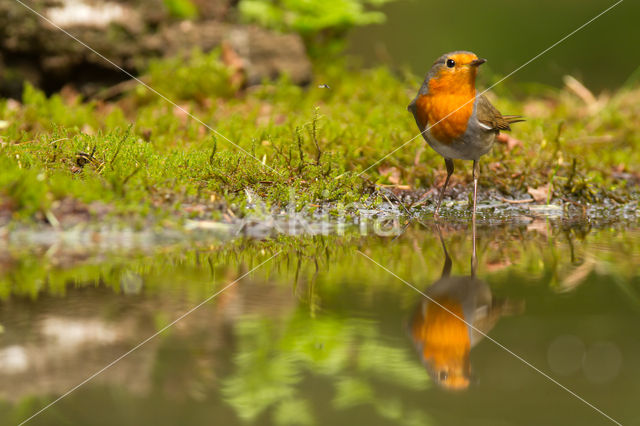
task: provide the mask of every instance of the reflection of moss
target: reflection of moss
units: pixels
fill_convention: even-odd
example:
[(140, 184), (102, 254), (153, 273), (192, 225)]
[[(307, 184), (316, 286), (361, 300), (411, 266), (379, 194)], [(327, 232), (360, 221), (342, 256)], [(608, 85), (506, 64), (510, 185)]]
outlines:
[[(410, 389), (420, 390), (428, 387), (428, 378), (422, 368), (405, 349), (396, 348), (382, 343), (375, 324), (367, 321), (321, 315), (311, 318), (301, 310), (286, 320), (286, 324), (280, 324), (272, 320), (246, 316), (237, 323), (238, 352), (235, 357), (236, 371), (223, 382), (223, 394), (241, 418), (251, 421), (274, 407), (273, 421), (279, 424), (289, 424), (291, 418), (282, 415), (283, 410), (298, 410), (306, 423), (314, 416), (308, 403), (298, 399), (303, 378), (309, 374), (321, 376), (335, 384), (334, 406), (340, 410), (361, 404), (376, 405), (387, 398), (383, 395), (375, 395), (368, 381), (373, 379)], [(405, 411), (401, 404), (394, 413)], [(385, 414), (397, 418), (387, 410)]]
[[(412, 244), (380, 244), (376, 238), (364, 239), (352, 230), (342, 237), (280, 237), (264, 241), (236, 240), (217, 246), (214, 242), (198, 250), (189, 243), (161, 249), (155, 254), (130, 253), (126, 256), (103, 254), (97, 264), (89, 249), (62, 251), (53, 256), (36, 256), (33, 252), (20, 250), (0, 252), (0, 259), (7, 259), (0, 271), (0, 301), (15, 296), (29, 296), (35, 298), (41, 293), (63, 296), (70, 285), (84, 286), (97, 283), (124, 294), (161, 294), (165, 292), (184, 291), (192, 302), (197, 303), (228, 282), (247, 265), (257, 265), (284, 248), (284, 252), (260, 268), (266, 276), (275, 275), (281, 285), (290, 286), (304, 305), (321, 314), (323, 305), (343, 297), (346, 283), (359, 283), (359, 289), (370, 296), (382, 289), (396, 290), (401, 283), (371, 267), (370, 262), (353, 251), (365, 242), (367, 254), (375, 259), (384, 259), (385, 265), (399, 275), (415, 283), (432, 282), (438, 278), (443, 258), (437, 235), (422, 231), (418, 224), (408, 228), (402, 239), (410, 240)], [(640, 253), (640, 240), (632, 233), (622, 232), (629, 224), (621, 224), (603, 229), (589, 229), (590, 224), (566, 228), (559, 222), (542, 222), (546, 233), (530, 232), (523, 234), (520, 227), (504, 227), (478, 230), (480, 259), (491, 271), (484, 276), (490, 281), (499, 282), (516, 273), (564, 292), (570, 289), (560, 286), (568, 280), (576, 287), (587, 278), (588, 274), (580, 275), (580, 267), (609, 277), (612, 282), (632, 283), (638, 272), (633, 258), (628, 262), (621, 262), (620, 253)], [(306, 361), (328, 369), (330, 374), (343, 365), (337, 354), (314, 351), (314, 340), (302, 339), (288, 342), (292, 350), (298, 347), (312, 359)], [(470, 244), (466, 232), (452, 232), (445, 237), (456, 268), (465, 272)], [(323, 336), (326, 345), (340, 340), (340, 330), (326, 322), (315, 325), (315, 334)], [(634, 301), (637, 296), (635, 287), (623, 285), (621, 289)], [(622, 251), (594, 250), (604, 244), (613, 247), (620, 247)], [(386, 349), (364, 344), (361, 350), (374, 352)], [(378, 358), (367, 358), (360, 366), (365, 369)], [(413, 302), (412, 294), (406, 293), (407, 308)], [(372, 365), (369, 370), (375, 371), (382, 366)], [(406, 374), (398, 370), (398, 377)]]

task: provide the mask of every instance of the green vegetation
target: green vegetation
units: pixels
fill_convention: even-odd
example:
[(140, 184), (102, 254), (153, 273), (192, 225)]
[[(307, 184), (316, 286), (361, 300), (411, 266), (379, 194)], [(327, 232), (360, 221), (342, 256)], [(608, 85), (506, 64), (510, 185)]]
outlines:
[(197, 7), (189, 0), (164, 0), (164, 4), (168, 11), (170, 15), (176, 18), (186, 19), (193, 18), (197, 17), (198, 11)]
[(344, 36), (352, 27), (384, 22), (386, 16), (381, 12), (366, 10), (370, 6), (380, 6), (393, 0), (327, 0), (319, 2), (294, 0), (242, 0), (239, 5), (239, 12), (244, 19), (250, 22), (255, 22), (265, 27), (279, 30), (299, 33), (304, 39), (308, 49), (313, 56), (319, 57), (321, 53), (325, 55), (330, 52), (338, 53), (344, 45)]
[[(223, 44), (220, 51), (195, 51), (151, 63), (141, 78), (162, 96), (128, 80), (85, 99), (68, 87), (51, 97), (27, 84), (21, 100), (0, 99), (0, 351), (5, 387), (0, 387), (0, 424), (18, 424), (55, 400), (32, 424), (89, 424), (99, 418), (112, 424), (308, 424), (387, 423), (413, 425), (476, 423), (590, 423), (594, 412), (575, 408), (576, 401), (494, 344), (502, 345), (606, 411), (632, 420), (640, 364), (632, 362), (639, 345), (631, 330), (640, 312), (640, 245), (637, 206), (640, 189), (640, 81), (637, 74), (615, 93), (594, 94), (570, 76), (564, 88), (500, 84), (488, 95), (501, 112), (527, 117), (481, 161), (481, 204), (476, 243), (469, 228), (470, 163), (457, 162), (440, 228), (429, 229), (433, 197), (446, 176), (442, 158), (426, 146), (407, 107), (423, 77), (390, 67), (362, 69), (338, 58), (348, 29), (385, 19), (374, 8), (392, 0), (242, 0), (229, 4), (230, 17), (301, 35), (314, 62), (315, 80), (303, 88), (284, 77), (247, 88), (239, 59)], [(462, 286), (449, 298), (474, 298), (460, 303), (464, 315), (475, 310), (474, 325), (488, 322), (491, 339), (464, 340), (474, 384), (468, 392), (445, 396), (422, 361), (429, 356), (412, 337), (415, 314), (425, 307), (424, 291), (440, 279), (445, 261), (442, 239), (451, 258), (453, 275), (468, 275), (477, 247), (477, 274), (465, 296)], [(271, 232), (292, 217), (337, 223), (345, 205), (353, 222), (327, 236)], [(553, 367), (550, 348), (562, 337), (575, 338), (583, 347), (569, 373)], [(197, 18), (202, 0), (162, 0), (173, 19)], [(618, 366), (594, 353), (604, 344), (618, 356)], [(488, 87), (501, 78), (483, 69), (479, 87)], [(571, 216), (537, 214), (533, 203), (555, 212), (572, 209)], [(392, 223), (400, 233), (382, 236)]]
[[(361, 172), (417, 134), (415, 123), (405, 108), (422, 79), (412, 74), (393, 75), (388, 69), (350, 70), (341, 62), (319, 70), (312, 85), (299, 88), (285, 78), (243, 90), (232, 84), (232, 73), (220, 62), (218, 53), (193, 53), (188, 61), (171, 59), (152, 64), (146, 77), (149, 84), (176, 102), (177, 108), (139, 86), (114, 101), (83, 100), (69, 91), (49, 97), (27, 85), (21, 103), (0, 99), (0, 212), (19, 219), (52, 221), (61, 203), (75, 200), (85, 204), (98, 202), (117, 217), (130, 217), (141, 224), (164, 218), (200, 217), (217, 219), (229, 209), (237, 215), (246, 213), (247, 190), (263, 199), (267, 208), (284, 207), (294, 191), (298, 208), (311, 204), (365, 201), (372, 206), (382, 200), (374, 185), (388, 185), (417, 199), (420, 192), (438, 185), (445, 175), (442, 159), (428, 148), (419, 137), (359, 176)], [(638, 126), (640, 88), (626, 87), (613, 94), (591, 99), (572, 83), (572, 90), (539, 89), (530, 95), (513, 95), (508, 86), (497, 86), (493, 100), (501, 111), (526, 115), (528, 121), (514, 126), (511, 144), (498, 144), (481, 163), (482, 194), (495, 187), (498, 198), (530, 198), (526, 191), (550, 184), (548, 198), (582, 206), (591, 203), (629, 203), (638, 193), (640, 146)], [(454, 194), (465, 197), (471, 167), (460, 162), (453, 180)], [(234, 143), (210, 131), (184, 111), (188, 111)], [(498, 77), (494, 76), (482, 82), (486, 87)]]

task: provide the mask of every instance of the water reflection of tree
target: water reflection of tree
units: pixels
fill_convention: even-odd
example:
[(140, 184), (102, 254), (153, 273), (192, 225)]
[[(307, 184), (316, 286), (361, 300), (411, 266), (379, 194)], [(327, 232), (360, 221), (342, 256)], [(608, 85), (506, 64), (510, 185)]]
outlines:
[[(17, 376), (5, 376), (7, 401), (26, 400), (28, 394), (60, 394), (182, 313), (282, 247), (290, 248), (277, 260), (228, 291), (183, 323), (123, 362), (119, 375), (110, 373), (96, 381), (112, 388), (124, 387), (128, 398), (138, 397), (130, 382), (142, 385), (140, 395), (148, 391), (178, 413), (178, 399), (207, 401), (207, 414), (227, 410), (247, 420), (269, 417), (274, 423), (311, 422), (326, 418), (321, 406), (314, 405), (319, 399), (312, 385), (319, 381), (331, 391), (330, 407), (341, 415), (351, 415), (351, 409), (364, 409), (381, 418), (396, 422), (429, 421), (393, 394), (393, 390), (422, 390), (430, 382), (414, 355), (385, 341), (375, 323), (350, 319), (340, 312), (347, 305), (349, 312), (362, 303), (370, 310), (374, 296), (392, 297), (398, 311), (408, 312), (417, 296), (392, 277), (382, 274), (352, 250), (358, 246), (375, 258), (381, 258), (389, 268), (414, 283), (436, 281), (443, 255), (434, 233), (410, 228), (394, 245), (385, 240), (356, 236), (236, 242), (206, 250), (171, 250), (150, 255), (92, 259), (84, 256), (62, 259), (57, 255), (26, 256), (4, 252), (0, 261), (0, 322), (4, 327), (1, 346), (34, 343), (26, 349), (46, 359), (45, 372), (15, 384)], [(573, 291), (596, 276), (618, 285), (610, 296), (622, 290), (625, 302), (636, 301), (638, 241), (637, 234), (617, 229), (568, 229), (551, 221), (538, 220), (525, 225), (479, 229), (483, 277), (497, 296), (518, 298), (531, 287), (548, 287), (556, 291)], [(86, 326), (85, 316), (119, 332), (111, 343), (88, 343), (86, 351), (69, 352), (64, 372), (49, 367), (64, 360), (51, 346), (45, 347), (36, 339), (40, 314), (67, 318), (74, 316)], [(444, 231), (456, 270), (466, 269), (470, 245), (467, 232), (452, 228)], [(218, 392), (222, 392), (229, 405), (218, 402)], [(357, 288), (359, 301), (350, 297)]]
[(222, 382), (222, 393), (242, 420), (253, 421), (266, 413), (275, 424), (313, 424), (319, 414), (303, 395), (310, 393), (308, 388), (309, 376), (326, 380), (334, 393), (330, 406), (336, 410), (345, 410), (359, 406), (367, 406), (379, 416), (400, 424), (426, 424), (430, 421), (423, 412), (408, 408), (402, 401), (384, 392), (385, 389), (398, 387), (410, 390), (423, 390), (429, 386), (429, 378), (405, 348), (398, 348), (384, 342), (375, 323), (371, 321), (324, 315), (311, 318), (306, 311), (301, 310), (281, 322), (255, 316), (244, 317), (236, 324), (237, 350), (234, 359), (235, 371)]

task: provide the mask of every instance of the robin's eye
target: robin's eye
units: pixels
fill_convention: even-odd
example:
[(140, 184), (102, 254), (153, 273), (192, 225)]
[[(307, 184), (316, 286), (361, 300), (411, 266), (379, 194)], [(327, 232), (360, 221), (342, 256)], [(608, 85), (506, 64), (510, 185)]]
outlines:
[(452, 68), (454, 67), (456, 63), (455, 62), (453, 59), (448, 59), (446, 62), (447, 67)]

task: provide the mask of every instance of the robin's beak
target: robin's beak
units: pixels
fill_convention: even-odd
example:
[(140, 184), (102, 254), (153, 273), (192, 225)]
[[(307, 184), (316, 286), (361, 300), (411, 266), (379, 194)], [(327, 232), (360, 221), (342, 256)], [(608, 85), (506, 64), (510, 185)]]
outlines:
[(480, 58), (479, 58), (470, 62), (470, 65), (473, 66), (479, 66), (486, 62), (486, 59)]

